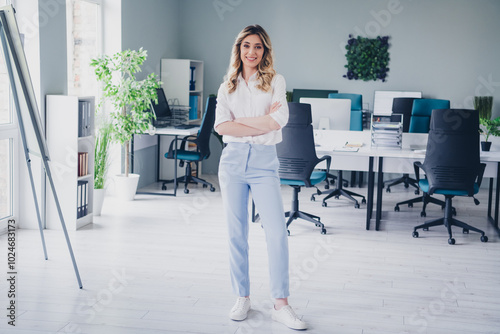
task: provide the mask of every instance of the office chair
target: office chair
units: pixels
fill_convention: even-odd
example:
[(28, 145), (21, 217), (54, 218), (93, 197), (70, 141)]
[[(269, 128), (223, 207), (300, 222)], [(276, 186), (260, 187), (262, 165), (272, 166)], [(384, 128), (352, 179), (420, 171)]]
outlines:
[[(331, 160), (331, 156), (324, 156), (319, 159), (316, 154), (312, 124), (311, 107), (309, 104), (296, 103), (288, 102), (289, 112), (289, 119), (287, 124), (282, 130), (283, 141), (276, 145), (277, 154), (280, 164), (279, 170), (280, 182), (293, 188), (293, 193), (292, 206), (291, 210), (285, 213), (285, 217), (288, 217), (287, 228), (291, 224), (293, 220), (300, 218), (313, 223), (317, 226), (321, 228), (321, 233), (326, 235), (326, 230), (319, 217), (299, 210), (299, 205), (298, 194), (302, 187), (313, 187), (320, 182), (324, 181), (329, 170)], [(322, 161), (326, 161), (327, 167), (327, 171), (314, 171), (315, 166)]]
[[(452, 217), (452, 197), (457, 196), (467, 196), (471, 197), (478, 192), (486, 164), (480, 163), (479, 140), (479, 115), (476, 110), (456, 109), (434, 109), (432, 113), (429, 135), (424, 163), (414, 162), (416, 176), (423, 192), (430, 194), (440, 194), (445, 196), (445, 202), (444, 217), (428, 221), (423, 224), (414, 227), (413, 237), (418, 238), (417, 228), (426, 230), (434, 226), (443, 225), (447, 228), (449, 236), (448, 243), (451, 245), (455, 244), (455, 240), (452, 236), (451, 226), (461, 227), (466, 235), (470, 230), (481, 233), (481, 242), (487, 242), (488, 238), (483, 231), (458, 220)], [(425, 179), (419, 179), (419, 168), (426, 173)], [(474, 202), (477, 206), (480, 202), (474, 198)]]
[[(176, 154), (179, 161), (179, 166), (183, 167), (186, 162), (185, 176), (179, 179), (178, 182), (185, 182), (184, 193), (189, 193), (188, 184), (192, 183), (196, 184), (199, 183), (203, 184), (203, 188), (210, 187), (211, 192), (216, 191), (212, 184), (202, 179), (198, 178), (197, 171), (195, 176), (192, 175), (192, 168), (191, 164), (207, 159), (210, 155), (210, 149), (209, 144), (213, 126), (215, 121), (216, 97), (207, 97), (206, 109), (201, 124), (200, 129), (197, 136), (188, 136), (174, 140), (170, 144), (168, 152), (165, 154), (165, 158), (170, 159), (175, 159)], [(186, 148), (186, 144), (187, 142), (196, 144), (196, 151), (188, 150)], [(181, 143), (180, 147), (175, 150), (174, 147), (180, 139)], [(172, 182), (171, 180), (163, 183), (162, 189), (166, 191), (166, 183)]]
[[(292, 96), (292, 102), (300, 103), (300, 98), (304, 97), (311, 98), (328, 98), (329, 95), (333, 93), (338, 93), (338, 90), (334, 90), (312, 89), (293, 89)], [(328, 174), (325, 180), (326, 184), (324, 187), (325, 189), (329, 189), (329, 185), (335, 183), (337, 176), (330, 174)], [(343, 179), (344, 186), (348, 187), (348, 181)], [(322, 192), (318, 190), (318, 196)]]
[[(395, 114), (399, 114), (403, 115), (403, 132), (409, 132), (410, 122), (413, 103), (416, 98), (410, 97), (403, 97), (399, 98), (393, 98), (392, 113)], [(418, 182), (407, 174), (403, 174), (403, 176), (395, 179), (388, 180), (384, 182), (384, 186), (386, 186), (386, 192), (390, 192), (391, 187), (395, 185), (403, 183), (405, 188), (408, 188), (410, 185), (415, 188), (415, 195), (419, 195), (419, 191)]]
[[(414, 133), (429, 133), (429, 125), (431, 120), (432, 110), (437, 109), (450, 109), (450, 100), (430, 99), (414, 99), (413, 104), (409, 128), (409, 132)], [(422, 218), (426, 216), (426, 207), (428, 203), (439, 205), (444, 209), (445, 207), (445, 202), (437, 199), (424, 192), (422, 196), (397, 203), (394, 209), (396, 211), (400, 211), (399, 206), (406, 204), (410, 207), (413, 207), (413, 204), (423, 202), (423, 207), (420, 214)], [(451, 208), (454, 215), (456, 214), (456, 208)]]
[[(327, 96), (333, 99), (351, 99), (350, 130), (351, 131), (363, 131), (363, 110), (362, 96), (361, 94), (339, 93), (332, 93)], [(351, 171), (351, 186), (354, 186), (356, 184), (356, 180), (358, 177), (358, 185), (361, 186), (363, 182), (363, 172), (359, 172)]]

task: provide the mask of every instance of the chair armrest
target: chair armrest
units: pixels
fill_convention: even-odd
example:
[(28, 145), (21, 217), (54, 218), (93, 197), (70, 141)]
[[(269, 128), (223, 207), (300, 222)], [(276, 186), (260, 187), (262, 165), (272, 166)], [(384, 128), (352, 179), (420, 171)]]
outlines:
[(419, 171), (421, 169), (425, 171), (421, 162), (420, 161), (416, 161), (415, 163), (414, 161), (414, 170), (417, 183), (420, 180)]
[(480, 163), (478, 171), (477, 181), (478, 187), (480, 187), (482, 182), (483, 176), (485, 170), (486, 164), (484, 163)]
[(327, 168), (326, 173), (328, 174), (330, 170), (331, 160), (331, 156), (327, 155), (324, 155), (324, 156), (320, 158), (317, 162), (318, 163), (322, 161), (326, 160)]
[[(196, 143), (196, 140), (194, 139), (189, 139), (189, 137), (191, 137), (198, 138), (195, 136), (190, 136), (192, 135), (181, 138), (177, 138), (171, 141), (168, 151), (168, 158), (172, 159), (174, 158), (173, 153), (174, 149), (174, 145), (176, 145), (176, 149), (179, 150), (185, 150), (185, 143), (187, 142), (191, 142)], [(177, 142), (181, 140), (181, 144), (180, 148), (177, 148)]]

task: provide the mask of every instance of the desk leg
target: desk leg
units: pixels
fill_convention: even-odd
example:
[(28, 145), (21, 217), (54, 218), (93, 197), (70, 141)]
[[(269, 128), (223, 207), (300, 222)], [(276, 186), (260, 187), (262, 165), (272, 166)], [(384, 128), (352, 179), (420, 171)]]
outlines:
[(378, 232), (380, 223), (382, 213), (382, 209), (383, 179), (383, 158), (379, 156), (378, 174), (377, 195), (376, 219), (376, 226), (375, 228)]
[(176, 196), (177, 186), (177, 140), (178, 136), (176, 134), (174, 137), (174, 144), (175, 142), (174, 149), (174, 195), (172, 196)]
[(374, 181), (374, 176), (373, 165), (374, 157), (370, 156), (369, 158), (368, 179), (367, 201), (366, 223), (366, 230), (370, 230), (370, 221), (372, 216), (373, 208), (373, 203)]
[(499, 203), (500, 197), (499, 199), (500, 191), (500, 161), (497, 165), (496, 185), (495, 194), (495, 206), (494, 219), (491, 215), (492, 197), (493, 179), (490, 179), (490, 183), (488, 205), (488, 219), (489, 221), (495, 229), (498, 235), (500, 236), (499, 223), (498, 225), (499, 207)]

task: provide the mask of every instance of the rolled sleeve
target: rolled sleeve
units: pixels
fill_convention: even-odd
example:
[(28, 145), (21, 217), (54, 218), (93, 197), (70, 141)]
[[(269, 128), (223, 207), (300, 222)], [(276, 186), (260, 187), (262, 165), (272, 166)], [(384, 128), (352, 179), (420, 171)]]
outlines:
[(227, 89), (223, 83), (218, 90), (216, 110), (216, 115), (215, 119), (214, 128), (215, 129), (218, 125), (228, 121), (232, 121), (234, 118), (229, 108), (228, 107), (227, 93)]
[(270, 115), (279, 125), (282, 128), (287, 124), (289, 115), (288, 104), (286, 98), (286, 84), (285, 80), (283, 76), (279, 74), (277, 74), (274, 79), (273, 92), (272, 103), (276, 102), (280, 102), (281, 106), (278, 110)]

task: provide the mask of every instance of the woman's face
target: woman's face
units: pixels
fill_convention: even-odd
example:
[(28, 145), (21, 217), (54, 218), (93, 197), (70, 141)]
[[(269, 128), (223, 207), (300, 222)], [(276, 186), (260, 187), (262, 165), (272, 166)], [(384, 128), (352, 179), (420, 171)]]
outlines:
[(264, 50), (264, 46), (260, 37), (254, 34), (255, 35), (250, 35), (245, 38), (242, 42), (240, 48), (241, 60), (244, 67), (251, 69), (255, 69), (261, 61), (263, 56)]

